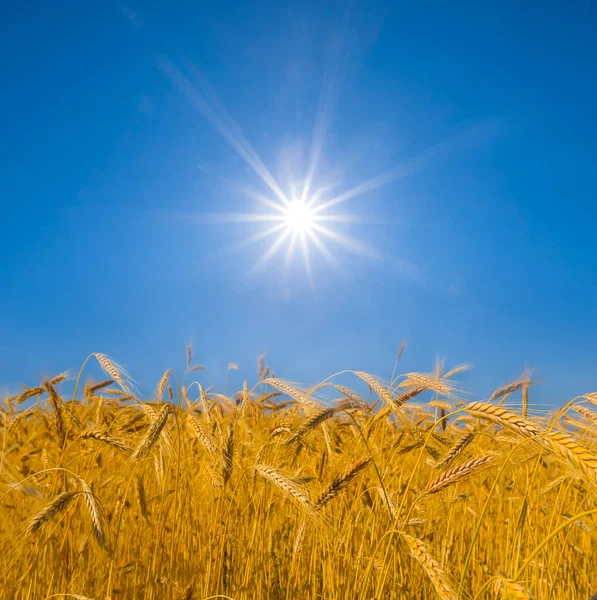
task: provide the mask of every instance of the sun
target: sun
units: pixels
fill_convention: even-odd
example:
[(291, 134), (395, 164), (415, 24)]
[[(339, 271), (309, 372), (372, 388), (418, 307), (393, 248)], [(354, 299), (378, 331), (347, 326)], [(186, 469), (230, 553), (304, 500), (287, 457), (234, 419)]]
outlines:
[[(259, 191), (228, 181), (233, 189), (242, 193), (260, 205), (259, 210), (241, 213), (202, 213), (197, 217), (201, 223), (249, 223), (256, 232), (226, 248), (225, 254), (235, 253), (255, 244), (261, 246), (256, 263), (246, 272), (249, 276), (266, 266), (276, 255), (285, 254), (284, 272), (297, 255), (304, 264), (308, 277), (312, 281), (311, 262), (323, 262), (341, 273), (345, 272), (335, 255), (341, 251), (380, 262), (388, 258), (404, 267), (404, 261), (380, 252), (359, 239), (362, 225), (386, 225), (390, 223), (387, 218), (376, 219), (362, 212), (339, 213), (348, 201), (356, 200), (373, 191), (424, 169), (433, 162), (447, 159), (455, 151), (465, 148), (476, 139), (495, 133), (496, 123), (491, 121), (467, 128), (452, 138), (443, 140), (407, 161), (399, 163), (371, 177), (350, 183), (341, 177), (344, 172), (352, 179), (353, 174), (342, 168), (324, 172), (322, 162), (326, 137), (330, 127), (340, 82), (333, 76), (328, 76), (328, 66), (317, 109), (308, 156), (298, 156), (282, 167), (286, 178), (278, 179), (247, 140), (241, 128), (230, 116), (212, 88), (191, 62), (188, 74), (165, 57), (159, 60), (159, 68), (200, 113), (210, 122), (221, 136), (254, 173), (264, 186)], [(337, 63), (329, 72), (338, 74), (344, 69)], [(222, 181), (227, 182), (225, 177), (217, 176)]]
[(187, 98), (196, 109), (209, 121), (228, 144), (251, 169), (263, 185), (261, 189), (250, 188), (218, 176), (221, 181), (229, 183), (236, 192), (241, 192), (259, 205), (259, 209), (241, 213), (202, 213), (196, 217), (202, 223), (250, 223), (255, 233), (236, 242), (222, 251), (220, 255), (228, 255), (245, 249), (255, 244), (260, 246), (256, 261), (245, 275), (249, 277), (264, 268), (273, 258), (283, 254), (284, 273), (289, 272), (290, 264), (296, 259), (304, 264), (306, 273), (312, 284), (312, 264), (324, 263), (340, 273), (345, 272), (336, 256), (341, 250), (378, 260), (378, 254), (369, 245), (351, 237), (365, 222), (371, 223), (360, 210), (359, 214), (338, 212), (341, 205), (397, 178), (403, 171), (395, 169), (359, 183), (347, 189), (343, 180), (339, 177), (343, 170), (324, 171), (320, 163), (333, 110), (333, 100), (338, 82), (326, 77), (315, 118), (308, 155), (295, 156), (281, 167), (285, 177), (278, 179), (247, 140), (241, 128), (232, 118), (207, 81), (202, 78), (200, 71), (190, 64), (191, 73), (187, 74), (167, 58), (159, 60), (159, 67), (166, 76)]
[(340, 214), (328, 210), (345, 199), (341, 196), (327, 196), (335, 186), (324, 185), (312, 188), (310, 178), (298, 185), (294, 182), (287, 185), (288, 192), (284, 192), (281, 187), (276, 186), (274, 194), (268, 195), (251, 193), (252, 198), (266, 210), (262, 212), (230, 215), (230, 220), (260, 223), (264, 226), (258, 233), (234, 245), (233, 250), (240, 250), (254, 243), (262, 242), (269, 238), (271, 242), (261, 252), (257, 261), (246, 275), (249, 276), (261, 269), (277, 254), (286, 254), (283, 260), (285, 272), (296, 255), (300, 256), (310, 280), (312, 262), (321, 259), (330, 267), (340, 272), (342, 268), (330, 246), (340, 247), (356, 254), (372, 254), (367, 247), (337, 230), (341, 224), (353, 223), (358, 224), (360, 220), (356, 215)]
[(310, 234), (314, 231), (316, 223), (316, 212), (310, 207), (308, 203), (300, 200), (294, 200), (284, 208), (284, 222), (287, 230), (295, 234)]

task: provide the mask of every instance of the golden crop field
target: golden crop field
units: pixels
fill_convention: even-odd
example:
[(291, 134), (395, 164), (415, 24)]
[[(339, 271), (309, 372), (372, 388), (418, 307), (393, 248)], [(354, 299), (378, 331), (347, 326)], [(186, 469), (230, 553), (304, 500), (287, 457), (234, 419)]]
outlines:
[(271, 376), (262, 362), (258, 383), (226, 398), (192, 383), (192, 367), (187, 370), (187, 385), (176, 387), (168, 369), (149, 402), (138, 400), (123, 369), (103, 354), (93, 355), (107, 374), (105, 381), (81, 383), (76, 402), (60, 394), (62, 374), (5, 401), (2, 407), (0, 462), (1, 598), (6, 599), (86, 598), (97, 599), (359, 599), (586, 599), (597, 590), (596, 554), (597, 393), (586, 394), (549, 413), (533, 410), (533, 382), (526, 376), (495, 392), (488, 401), (467, 401), (457, 379), (466, 366), (429, 373), (407, 373), (385, 383), (362, 371), (342, 373), (342, 382), (353, 376), (359, 395), (333, 378), (310, 390)]

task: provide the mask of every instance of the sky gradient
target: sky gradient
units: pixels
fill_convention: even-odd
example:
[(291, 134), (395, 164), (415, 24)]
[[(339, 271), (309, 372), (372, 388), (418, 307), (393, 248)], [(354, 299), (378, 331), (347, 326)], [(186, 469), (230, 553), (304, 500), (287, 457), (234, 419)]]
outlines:
[[(543, 384), (533, 390), (538, 401), (555, 404), (597, 388), (597, 306), (596, 181), (597, 7), (593, 2), (549, 3), (362, 3), (300, 2), (141, 2), (137, 4), (61, 2), (2, 7), (0, 42), (2, 139), (0, 143), (0, 390), (36, 383), (41, 376), (79, 367), (90, 352), (104, 352), (125, 365), (148, 393), (168, 366), (183, 371), (186, 343), (192, 341), (197, 362), (209, 368), (200, 381), (221, 388), (230, 360), (241, 366), (230, 376), (229, 390), (256, 380), (256, 358), (263, 353), (278, 376), (312, 384), (342, 369), (358, 369), (388, 378), (401, 340), (409, 342), (401, 369), (431, 371), (438, 355), (450, 366), (470, 360), (476, 367), (462, 379), (474, 397), (483, 397), (529, 368)], [(262, 223), (230, 222), (229, 215), (264, 211), (251, 194), (273, 195), (246, 160), (256, 155), (284, 191), (303, 182), (313, 148), (314, 135), (321, 144), (315, 179), (343, 191), (390, 172), (384, 183), (329, 210), (355, 219), (335, 225), (334, 230), (359, 242), (357, 250), (330, 241), (329, 247), (341, 269), (334, 269), (312, 248), (311, 278), (298, 254), (287, 265), (282, 250), (260, 269), (250, 271), (271, 245), (272, 237), (234, 251), (233, 246), (265, 229)]]

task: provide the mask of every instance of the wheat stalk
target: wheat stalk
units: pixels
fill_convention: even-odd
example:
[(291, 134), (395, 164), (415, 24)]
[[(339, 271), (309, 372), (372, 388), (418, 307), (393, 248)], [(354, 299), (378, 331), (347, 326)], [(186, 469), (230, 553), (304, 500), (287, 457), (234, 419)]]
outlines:
[(429, 387), (422, 385), (414, 387), (413, 388), (399, 395), (394, 398), (394, 405), (397, 407), (401, 407), (407, 402), (413, 399), (417, 396), (426, 391)]
[(201, 385), (199, 383), (200, 401), (202, 405), (205, 417), (208, 424), (211, 423), (211, 418), (210, 416), (208, 404), (207, 397), (206, 393)]
[(136, 484), (137, 496), (142, 517), (147, 521), (148, 519), (148, 510), (146, 493), (144, 484), (141, 475), (137, 475), (136, 480)]
[(500, 388), (494, 391), (489, 400), (492, 401), (513, 393), (531, 385), (530, 379), (527, 373), (524, 373), (519, 379)]
[(87, 387), (87, 395), (92, 396), (98, 391), (107, 387), (114, 383), (114, 379), (107, 379)]
[(464, 363), (457, 366), (451, 370), (445, 373), (444, 378), (447, 379), (470, 369), (472, 365), (470, 364), (472, 363)]

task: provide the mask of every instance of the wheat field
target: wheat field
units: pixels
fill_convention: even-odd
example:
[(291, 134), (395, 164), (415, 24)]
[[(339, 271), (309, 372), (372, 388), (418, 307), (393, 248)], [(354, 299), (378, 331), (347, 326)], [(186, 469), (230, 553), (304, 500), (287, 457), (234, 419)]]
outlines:
[[(0, 461), (0, 588), (2, 599), (74, 598), (79, 599), (365, 599), (586, 599), (597, 590), (596, 566), (597, 393), (587, 393), (550, 412), (534, 408), (532, 382), (526, 375), (497, 391), (486, 401), (469, 401), (457, 382), (466, 365), (444, 372), (441, 362), (432, 373), (407, 373), (386, 382), (360, 371), (344, 372), (311, 389), (271, 376), (263, 360), (259, 361), (257, 383), (227, 397), (201, 387), (189, 359), (183, 385), (176, 385), (173, 373), (166, 370), (150, 399), (140, 401), (124, 369), (103, 354), (94, 354), (107, 379), (86, 384), (80, 371), (74, 394), (61, 395), (64, 373), (6, 399), (2, 406)], [(342, 383), (352, 379), (360, 394)]]

